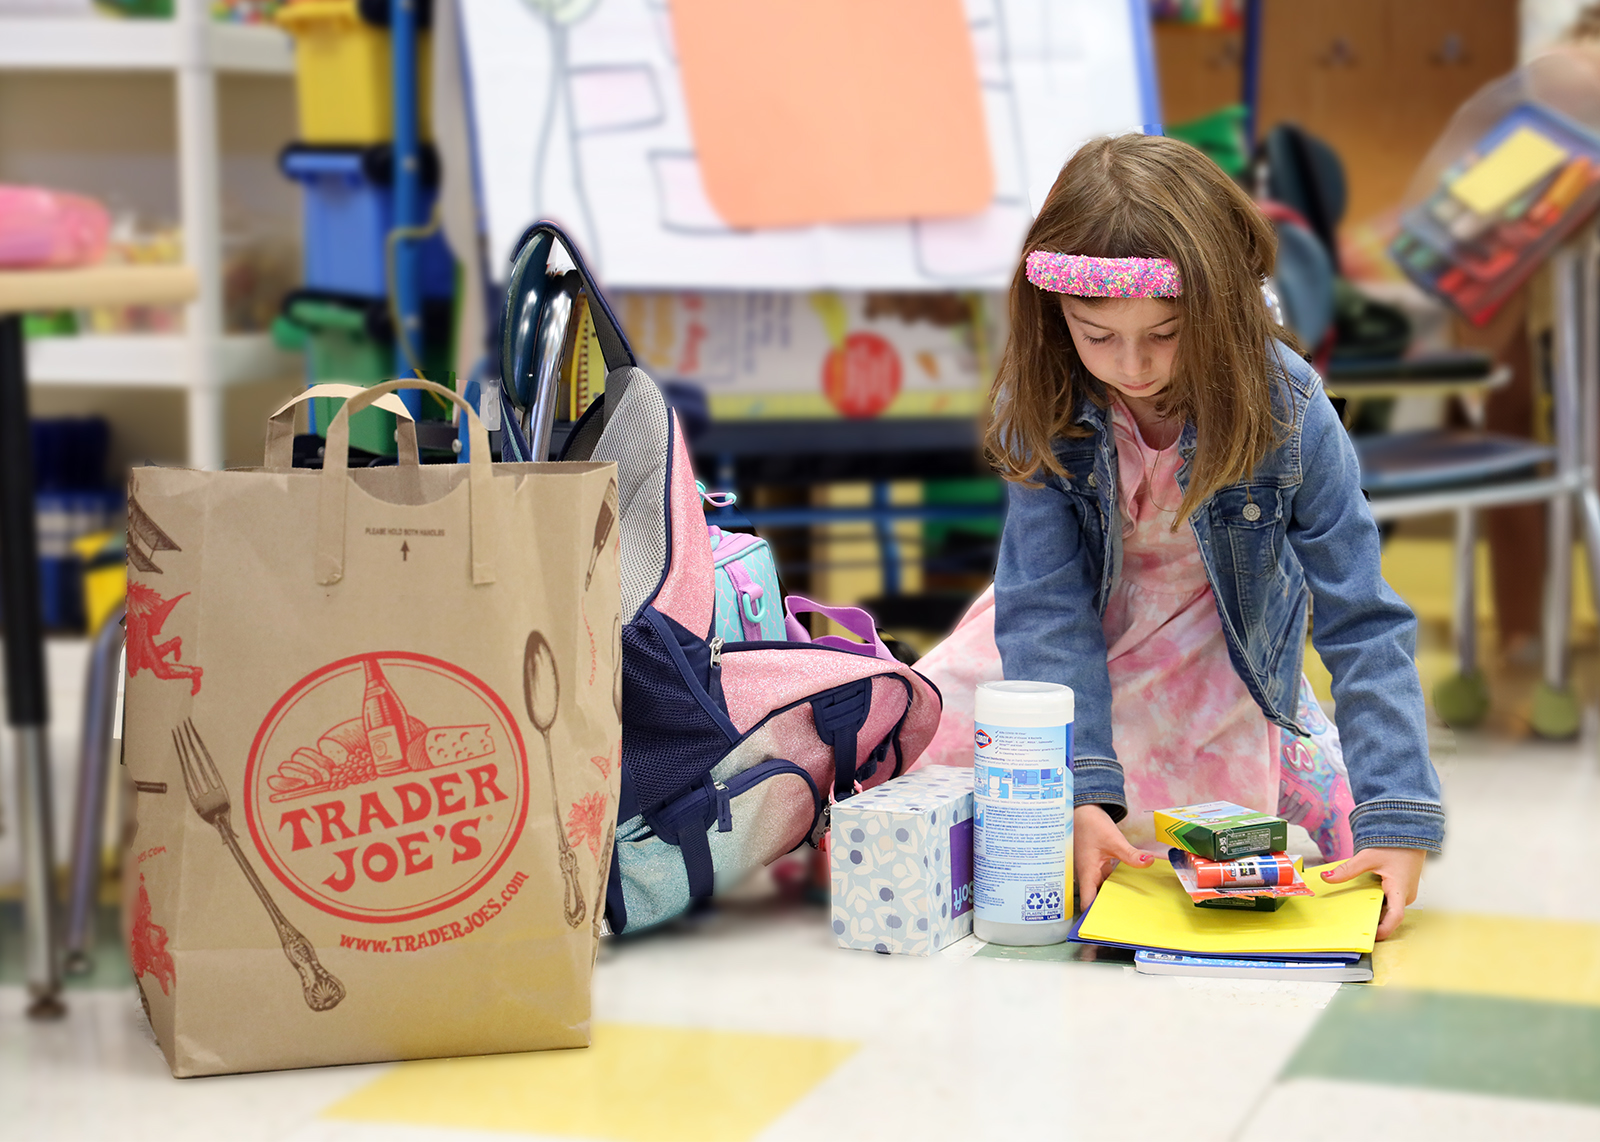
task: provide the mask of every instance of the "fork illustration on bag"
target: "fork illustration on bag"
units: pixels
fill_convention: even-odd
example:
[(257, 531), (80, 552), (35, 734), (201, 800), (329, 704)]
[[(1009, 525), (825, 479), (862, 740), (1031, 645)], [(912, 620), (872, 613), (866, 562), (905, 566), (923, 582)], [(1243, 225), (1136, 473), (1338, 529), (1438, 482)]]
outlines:
[(229, 796), (214, 762), (190, 719), (185, 719), (183, 726), (171, 731), (188, 796), (198, 816), (215, 827), (271, 918), (287, 958), (300, 977), (306, 1004), (314, 1011), (330, 1010), (341, 1002), (346, 993), (343, 984), (322, 967), (310, 942), (284, 916), (249, 863), (231, 827)]

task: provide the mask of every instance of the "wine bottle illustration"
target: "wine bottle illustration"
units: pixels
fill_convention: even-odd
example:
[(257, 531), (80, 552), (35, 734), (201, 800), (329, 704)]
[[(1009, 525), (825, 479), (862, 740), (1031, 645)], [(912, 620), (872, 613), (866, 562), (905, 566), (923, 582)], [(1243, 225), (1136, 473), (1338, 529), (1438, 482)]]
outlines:
[(362, 711), (363, 722), (376, 773), (385, 776), (408, 770), (406, 755), (410, 735), (409, 719), (406, 709), (375, 658), (363, 659), (365, 686)]

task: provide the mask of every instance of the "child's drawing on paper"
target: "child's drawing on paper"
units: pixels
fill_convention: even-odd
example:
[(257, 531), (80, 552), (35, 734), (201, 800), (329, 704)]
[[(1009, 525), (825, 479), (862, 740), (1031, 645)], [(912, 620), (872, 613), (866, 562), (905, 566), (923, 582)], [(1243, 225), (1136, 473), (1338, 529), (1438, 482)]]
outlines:
[(1062, 163), (1079, 143), (1098, 134), (1135, 130), (1157, 119), (1141, 77), (1149, 68), (1139, 24), (1149, 18), (1142, 0), (785, 0), (474, 0), (460, 5), (493, 265), (535, 217), (551, 217), (568, 227), (610, 286), (641, 288), (1003, 288), (1022, 235)]

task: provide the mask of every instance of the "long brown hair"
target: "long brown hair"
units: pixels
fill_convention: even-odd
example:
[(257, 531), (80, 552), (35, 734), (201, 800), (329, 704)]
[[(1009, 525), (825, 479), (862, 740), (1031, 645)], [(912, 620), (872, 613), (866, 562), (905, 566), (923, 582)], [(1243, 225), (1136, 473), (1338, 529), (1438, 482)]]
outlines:
[(1051, 448), (1054, 439), (1088, 434), (1073, 418), (1081, 396), (1104, 408), (1107, 396), (1082, 365), (1060, 307), (1060, 295), (1038, 289), (1026, 279), (1025, 260), (1035, 250), (1103, 257), (1163, 257), (1174, 261), (1182, 275), (1182, 294), (1173, 299), (1183, 315), (1172, 379), (1158, 400), (1164, 415), (1180, 415), (1197, 426), (1196, 449), (1178, 519), (1184, 520), (1217, 489), (1245, 478), (1271, 447), (1278, 427), (1271, 402), (1277, 328), (1261, 295), (1261, 280), (1273, 270), (1277, 246), (1274, 230), (1247, 195), (1197, 148), (1162, 136), (1126, 135), (1092, 140), (1077, 151), (1061, 171), (1028, 234), (1009, 295), (1010, 329), (994, 385), (984, 450), (1004, 479), (1034, 485), (1043, 469), (1065, 478), (1067, 474)]

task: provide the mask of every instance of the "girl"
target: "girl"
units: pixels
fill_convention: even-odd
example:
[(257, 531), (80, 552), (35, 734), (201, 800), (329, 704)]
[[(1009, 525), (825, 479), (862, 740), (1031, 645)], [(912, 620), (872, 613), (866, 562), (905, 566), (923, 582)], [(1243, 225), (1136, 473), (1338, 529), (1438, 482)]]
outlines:
[[(1134, 843), (1153, 841), (1152, 809), (1222, 799), (1264, 809), (1317, 800), (1340, 809), (1339, 832), (1319, 837), (1326, 856), (1357, 854), (1324, 877), (1333, 884), (1372, 871), (1384, 882), (1385, 907), (1378, 938), (1391, 935), (1416, 892), (1425, 853), (1438, 851), (1445, 827), (1413, 656), (1415, 617), (1380, 577), (1378, 533), (1362, 497), (1355, 454), (1315, 372), (1279, 338), (1261, 289), (1275, 262), (1275, 233), (1248, 197), (1199, 151), (1169, 138), (1132, 135), (1090, 142), (1063, 169), (1030, 231), (1010, 293), (1011, 334), (998, 373), (986, 447), (1011, 490), (993, 592), (993, 632), (1006, 678), (1066, 683), (1076, 692), (1074, 856), (1083, 907), (1116, 862), (1151, 863)], [(1332, 673), (1339, 735), (1327, 728), (1300, 672), (1310, 602), (1314, 644)], [(1326, 781), (1295, 784), (1296, 770), (1319, 767)], [(1348, 759), (1353, 808), (1338, 758), (1338, 738)]]

